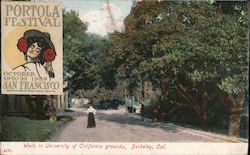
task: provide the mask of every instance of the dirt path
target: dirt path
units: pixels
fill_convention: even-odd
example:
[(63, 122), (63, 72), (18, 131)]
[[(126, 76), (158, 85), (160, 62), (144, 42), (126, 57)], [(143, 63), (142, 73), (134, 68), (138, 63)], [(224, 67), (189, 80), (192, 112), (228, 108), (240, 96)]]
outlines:
[(75, 117), (75, 119), (64, 127), (60, 129), (53, 135), (51, 137), (49, 141), (56, 142), (145, 142), (196, 142), (220, 142), (225, 141), (221, 139), (215, 138), (209, 134), (209, 136), (200, 132), (196, 132), (175, 125), (170, 123), (166, 123), (152, 122), (150, 120), (146, 120), (142, 121), (138, 115), (132, 114), (126, 114), (123, 109), (117, 110), (98, 110), (96, 118), (97, 128), (86, 128), (87, 124), (87, 118), (86, 109), (80, 108), (74, 108), (74, 112), (69, 114)]

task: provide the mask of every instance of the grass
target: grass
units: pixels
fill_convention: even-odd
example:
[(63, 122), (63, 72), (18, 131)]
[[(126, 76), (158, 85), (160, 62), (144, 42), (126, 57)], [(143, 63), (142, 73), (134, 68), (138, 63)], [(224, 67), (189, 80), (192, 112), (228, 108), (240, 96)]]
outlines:
[(48, 120), (32, 120), (28, 118), (22, 117), (8, 117), (2, 118), (2, 128), (1, 141), (43, 141), (47, 140), (52, 133), (57, 129), (67, 122), (72, 120), (73, 118), (69, 116), (59, 116), (61, 117), (57, 117), (57, 121), (55, 122), (51, 122)]

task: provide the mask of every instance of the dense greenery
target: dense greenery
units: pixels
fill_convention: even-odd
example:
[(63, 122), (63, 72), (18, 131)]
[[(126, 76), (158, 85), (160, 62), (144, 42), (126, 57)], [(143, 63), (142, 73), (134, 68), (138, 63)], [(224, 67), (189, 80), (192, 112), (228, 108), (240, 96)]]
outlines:
[[(211, 105), (214, 98), (221, 98), (220, 103), (226, 103), (228, 108), (229, 120), (229, 135), (239, 135), (239, 118), (244, 100), (246, 88), (247, 54), (247, 30), (245, 8), (246, 3), (234, 3), (231, 5), (221, 3), (211, 4), (207, 2), (176, 2), (164, 1), (160, 2), (150, 1), (144, 1), (137, 4), (125, 21), (125, 27), (126, 31), (123, 33), (113, 33), (111, 39), (111, 48), (107, 54), (108, 58), (117, 69), (117, 76), (121, 79), (132, 81), (146, 80), (151, 82), (155, 88), (162, 90), (162, 96), (169, 103), (173, 103), (180, 106), (189, 106), (193, 108), (200, 118), (200, 124), (203, 129), (205, 127), (207, 115), (207, 105), (211, 103)], [(235, 9), (235, 12), (230, 14), (226, 9)], [(243, 6), (242, 10), (238, 11), (238, 6)]]
[(100, 86), (101, 87), (114, 88), (115, 84), (114, 79), (111, 78), (115, 76), (109, 76), (113, 69), (109, 64), (107, 60), (108, 58), (104, 59), (103, 55), (107, 50), (109, 46), (109, 43), (107, 39), (101, 37), (94, 34), (86, 34), (87, 27), (87, 23), (82, 22), (79, 17), (78, 13), (72, 10), (70, 11), (64, 11), (64, 18), (63, 16), (64, 22), (63, 28), (64, 34), (64, 74), (65, 80), (69, 80), (69, 86), (65, 90), (71, 88), (75, 90), (80, 89), (93, 89)]

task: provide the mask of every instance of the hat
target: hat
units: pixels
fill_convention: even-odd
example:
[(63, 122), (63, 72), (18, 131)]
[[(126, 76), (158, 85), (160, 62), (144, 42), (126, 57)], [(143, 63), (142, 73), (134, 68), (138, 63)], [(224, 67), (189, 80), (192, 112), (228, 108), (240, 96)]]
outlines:
[(52, 62), (55, 58), (56, 54), (54, 46), (51, 40), (50, 41), (50, 37), (49, 33), (45, 32), (42, 32), (38, 30), (33, 29), (29, 29), (31, 30), (27, 30), (24, 34), (23, 37), (21, 37), (18, 41), (17, 46), (19, 50), (25, 54), (26, 53), (28, 48), (28, 44), (27, 39), (32, 37), (36, 37), (43, 38), (47, 44), (48, 45), (43, 54), (43, 57), (46, 62)]
[(50, 39), (50, 34), (46, 32), (42, 32), (38, 30), (32, 29), (29, 30), (24, 33), (24, 37), (25, 39), (36, 36), (36, 37), (40, 37), (44, 38), (47, 43), (49, 47), (49, 48), (53, 48), (54, 50), (54, 46), (51, 40)]

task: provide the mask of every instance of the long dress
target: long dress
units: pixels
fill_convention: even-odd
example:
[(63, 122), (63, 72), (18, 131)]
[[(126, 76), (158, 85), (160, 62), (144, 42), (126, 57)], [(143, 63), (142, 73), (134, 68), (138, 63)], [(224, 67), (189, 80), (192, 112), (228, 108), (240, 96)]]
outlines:
[(87, 128), (95, 128), (96, 126), (95, 120), (95, 116), (96, 110), (92, 107), (91, 106), (88, 110), (88, 121)]

